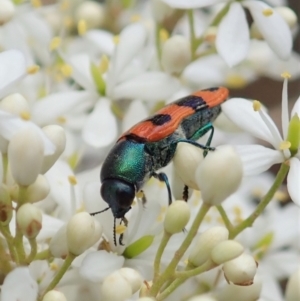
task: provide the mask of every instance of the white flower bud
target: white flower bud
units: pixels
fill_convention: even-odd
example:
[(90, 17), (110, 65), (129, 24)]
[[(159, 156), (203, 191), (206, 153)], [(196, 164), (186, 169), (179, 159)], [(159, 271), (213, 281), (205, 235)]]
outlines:
[(178, 233), (182, 231), (188, 222), (190, 218), (190, 209), (188, 205), (185, 201), (180, 201), (180, 200), (172, 203), (167, 209), (164, 221), (164, 228), (167, 233), (172, 234)]
[(132, 290), (132, 294), (136, 293), (141, 287), (143, 283), (143, 280), (140, 274), (135, 270), (131, 268), (121, 268), (119, 271), (119, 272), (123, 277), (126, 281), (127, 280), (130, 285)]
[(67, 239), (67, 224), (64, 224), (54, 235), (51, 239), (49, 246), (49, 249), (52, 255), (56, 258), (61, 258), (65, 259), (68, 254), (68, 247), (66, 237)]
[(48, 182), (46, 178), (42, 175), (38, 175), (38, 176), (35, 182), (32, 184), (28, 186), (26, 194), (26, 200), (31, 203), (34, 203), (43, 200), (48, 195), (50, 191), (50, 187)]
[(153, 0), (151, 1), (152, 9), (152, 15), (156, 22), (160, 23), (166, 18), (173, 12), (173, 8), (172, 8), (167, 4), (163, 2), (160, 0)]
[(19, 185), (27, 186), (34, 183), (41, 169), (44, 155), (44, 147), (43, 142), (39, 134), (32, 128), (28, 127), (19, 131), (14, 135), (10, 141), (8, 148), (8, 156), (11, 172), (14, 179)]
[(243, 253), (243, 254), (236, 258), (232, 260), (227, 262), (223, 265), (223, 269), (225, 277), (228, 282), (232, 282), (233, 284), (238, 285), (244, 286), (251, 285), (253, 284), (253, 280), (256, 273), (257, 268), (257, 264), (253, 257), (247, 254)]
[(102, 285), (101, 290), (101, 295), (103, 300), (108, 301), (123, 301), (132, 296), (132, 289), (130, 283), (121, 275), (119, 271), (116, 271), (105, 278)]
[(67, 301), (67, 300), (64, 294), (63, 293), (56, 290), (52, 290), (48, 292), (47, 292), (44, 296), (42, 300), (43, 301)]
[(296, 27), (298, 20), (296, 13), (290, 8), (285, 6), (280, 6), (282, 7), (275, 7), (274, 10), (277, 11), (286, 22), (288, 25), (290, 29), (294, 29)]
[(2, 25), (6, 23), (11, 20), (15, 13), (15, 7), (11, 0), (1, 0), (0, 3), (0, 25)]
[(64, 130), (61, 126), (55, 125), (50, 125), (43, 127), (43, 129), (42, 129), (45, 134), (51, 141), (55, 146), (56, 147), (55, 152), (51, 155), (45, 156), (43, 162), (42, 168), (41, 169), (41, 173), (43, 174), (47, 172), (57, 160), (60, 156), (64, 150), (66, 145), (66, 135)]
[(209, 229), (202, 233), (194, 245), (192, 246), (191, 251), (189, 257), (189, 263), (190, 263), (195, 266), (200, 266), (204, 263), (210, 258), (212, 249), (219, 243), (228, 239), (229, 232), (228, 231), (225, 227), (221, 227), (219, 226), (217, 227), (213, 227)]
[(300, 300), (300, 291), (299, 287), (300, 281), (300, 268), (297, 269), (290, 277), (287, 284), (285, 295), (285, 300), (288, 301), (295, 301)]
[(220, 301), (237, 300), (248, 301), (259, 300), (260, 295), (261, 293), (262, 285), (262, 281), (257, 279), (255, 276), (255, 280), (253, 284), (249, 286), (225, 285), (224, 287), (217, 291), (216, 296), (217, 300)]
[(174, 167), (176, 174), (180, 177), (184, 184), (193, 189), (199, 190), (199, 188), (195, 178), (195, 174), (197, 169), (204, 158), (203, 155), (203, 150), (199, 148), (188, 143), (178, 143), (173, 161)]
[(165, 71), (172, 74), (182, 72), (184, 68), (188, 65), (191, 60), (191, 55), (190, 44), (188, 40), (184, 36), (175, 35), (170, 38), (163, 44), (162, 51), (162, 57), (161, 59), (162, 65)]
[(28, 115), (30, 118), (30, 110), (29, 105), (27, 101), (24, 97), (24, 96), (18, 93), (14, 93), (4, 98), (0, 103), (0, 109), (1, 109), (12, 114), (21, 116), (24, 114)]
[(244, 249), (244, 247), (239, 243), (235, 241), (231, 240), (226, 240), (221, 242), (214, 247), (211, 252), (211, 258), (215, 263), (219, 265), (231, 260), (239, 256), (243, 253)]
[(240, 157), (231, 146), (223, 146), (217, 148), (215, 151), (209, 152), (196, 171), (196, 178), (199, 189), (200, 187), (203, 202), (210, 205), (218, 205), (224, 201), (229, 196), (237, 190), (241, 182), (243, 173), (242, 164)]
[(141, 297), (143, 298), (139, 298), (138, 301), (155, 301), (155, 299), (150, 297)]
[(79, 255), (92, 246), (99, 240), (102, 234), (102, 227), (99, 222), (92, 217), (86, 212), (81, 212), (74, 215), (70, 220), (67, 225), (67, 241), (68, 247), (70, 252), (75, 255)]
[(102, 26), (105, 20), (105, 11), (103, 5), (94, 1), (83, 1), (78, 7), (76, 11), (76, 12), (75, 16), (77, 24), (80, 20), (85, 20), (88, 29), (96, 28)]
[(20, 229), (24, 236), (25, 236), (30, 239), (35, 238), (39, 233), (42, 227), (42, 213), (40, 209), (35, 206), (31, 204), (28, 203), (23, 205), (18, 209), (16, 216), (18, 229), (19, 228)]
[(196, 296), (195, 296), (187, 300), (190, 301), (216, 301), (218, 300), (213, 297), (207, 294), (202, 295)]

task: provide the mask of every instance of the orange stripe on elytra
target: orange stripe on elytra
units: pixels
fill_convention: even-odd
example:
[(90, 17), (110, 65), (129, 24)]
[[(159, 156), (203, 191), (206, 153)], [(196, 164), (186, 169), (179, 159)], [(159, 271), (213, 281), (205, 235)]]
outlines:
[(205, 90), (201, 90), (194, 93), (192, 95), (200, 97), (205, 101), (209, 108), (215, 107), (215, 106), (219, 105), (227, 99), (229, 94), (229, 90), (227, 88), (223, 87), (219, 87), (218, 90), (213, 91)]
[(192, 108), (183, 106), (179, 106), (175, 104), (170, 104), (157, 112), (154, 116), (157, 114), (167, 114), (171, 116), (171, 120), (167, 122), (162, 125), (157, 125), (153, 124), (151, 120), (146, 120), (139, 123), (134, 126), (122, 135), (120, 138), (132, 134), (145, 139), (149, 142), (153, 142), (158, 141), (170, 135), (177, 129), (183, 118), (191, 115), (195, 112)]

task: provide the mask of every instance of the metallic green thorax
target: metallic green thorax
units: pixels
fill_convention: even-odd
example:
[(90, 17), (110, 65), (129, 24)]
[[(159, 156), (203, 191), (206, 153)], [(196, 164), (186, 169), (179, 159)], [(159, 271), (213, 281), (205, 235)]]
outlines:
[(138, 186), (142, 185), (145, 179), (145, 174), (146, 162), (147, 158), (144, 151), (144, 143), (138, 143), (134, 141), (127, 140), (123, 140), (118, 142), (113, 148), (110, 152), (103, 165), (101, 171), (101, 181), (108, 179), (120, 179)]

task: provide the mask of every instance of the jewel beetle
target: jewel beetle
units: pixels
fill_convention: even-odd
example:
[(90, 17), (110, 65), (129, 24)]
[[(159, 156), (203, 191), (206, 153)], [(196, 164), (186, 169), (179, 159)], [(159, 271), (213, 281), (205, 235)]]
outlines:
[[(136, 194), (141, 190), (144, 184), (149, 178), (154, 177), (165, 183), (168, 191), (168, 200), (170, 205), (172, 200), (171, 191), (168, 179), (165, 173), (156, 171), (168, 164), (174, 156), (178, 143), (183, 142), (192, 144), (205, 150), (205, 151), (212, 150), (210, 146), (213, 136), (214, 129), (212, 123), (221, 111), (221, 104), (227, 99), (229, 92), (227, 88), (223, 87), (208, 88), (210, 89), (201, 90), (167, 105), (151, 116), (138, 123), (120, 136), (116, 143), (107, 156), (102, 166), (100, 177), (102, 183), (101, 190), (101, 194), (104, 201), (107, 202), (109, 207), (102, 211), (111, 209), (115, 220), (119, 218), (127, 225), (127, 221), (125, 215), (130, 209)], [(200, 144), (196, 141), (210, 130), (210, 134), (206, 145)], [(115, 232), (115, 225), (114, 228), (114, 239), (116, 245)], [(101, 212), (94, 212), (93, 215)]]

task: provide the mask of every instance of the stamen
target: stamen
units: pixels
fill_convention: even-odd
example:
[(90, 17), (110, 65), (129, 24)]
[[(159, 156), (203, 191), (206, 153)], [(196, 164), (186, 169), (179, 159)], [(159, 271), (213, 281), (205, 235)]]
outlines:
[(169, 38), (169, 34), (167, 30), (163, 28), (161, 30), (160, 28), (159, 35), (160, 39), (163, 43), (164, 42)]
[(119, 225), (117, 225), (115, 230), (116, 234), (122, 234), (126, 231), (127, 227), (125, 225), (121, 224)]
[(290, 79), (291, 78), (291, 74), (288, 72), (286, 71), (282, 73), (281, 76), (282, 78), (286, 79)]
[(273, 15), (273, 10), (270, 8), (266, 8), (268, 9), (264, 9), (262, 12), (264, 16), (268, 17), (272, 15)]
[(86, 21), (82, 19), (81, 21), (80, 19), (77, 25), (78, 34), (81, 36), (85, 34), (87, 30), (87, 26)]
[(279, 149), (282, 150), (286, 150), (290, 148), (291, 146), (291, 145), (290, 141), (282, 141), (279, 146)]
[(29, 66), (27, 69), (27, 73), (30, 74), (34, 74), (38, 72), (40, 68), (38, 65), (31, 65), (33, 66)]
[(69, 183), (72, 185), (76, 185), (77, 184), (77, 180), (75, 176), (73, 175), (69, 175), (71, 176), (68, 176)]
[(56, 50), (61, 44), (61, 38), (59, 37), (54, 37), (51, 41), (49, 46), (50, 50), (51, 51)]
[(254, 100), (253, 103), (253, 108), (255, 112), (256, 110), (256, 112), (261, 110), (262, 105), (261, 105), (260, 101), (256, 100)]
[(26, 120), (30, 120), (31, 117), (30, 112), (26, 111), (22, 111), (20, 114), (20, 116), (22, 119), (28, 121)]

